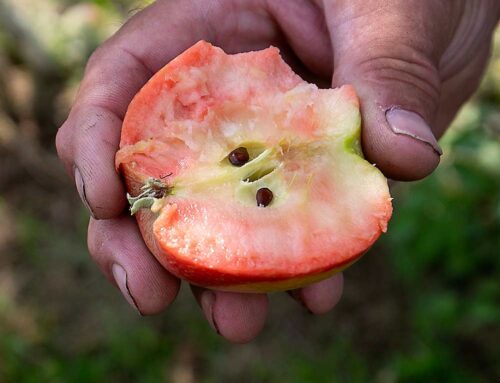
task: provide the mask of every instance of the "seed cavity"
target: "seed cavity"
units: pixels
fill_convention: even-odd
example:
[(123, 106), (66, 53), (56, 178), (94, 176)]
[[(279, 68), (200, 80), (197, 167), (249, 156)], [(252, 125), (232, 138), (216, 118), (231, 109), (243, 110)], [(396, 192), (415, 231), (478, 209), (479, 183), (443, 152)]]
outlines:
[(273, 195), (272, 191), (268, 188), (261, 188), (257, 190), (256, 197), (257, 206), (260, 207), (266, 207), (271, 203), (273, 199)]
[(255, 170), (254, 172), (250, 174), (242, 181), (246, 182), (255, 182), (269, 174), (273, 172), (276, 168), (273, 163), (263, 167)]
[(228, 158), (231, 164), (235, 166), (240, 167), (247, 163), (249, 161), (250, 157), (248, 151), (245, 147), (239, 147), (235, 149), (228, 155)]

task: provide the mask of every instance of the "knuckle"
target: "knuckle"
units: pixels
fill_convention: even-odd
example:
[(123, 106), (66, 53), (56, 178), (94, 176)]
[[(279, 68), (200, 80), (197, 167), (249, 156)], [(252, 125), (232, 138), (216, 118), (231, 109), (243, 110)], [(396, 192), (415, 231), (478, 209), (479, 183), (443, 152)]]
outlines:
[(70, 157), (71, 149), (70, 151), (71, 142), (69, 129), (68, 127), (69, 123), (67, 120), (58, 130), (55, 139), (55, 144), (57, 153), (59, 157), (62, 161), (69, 162), (71, 155)]
[(106, 60), (107, 51), (109, 48), (109, 40), (108, 40), (95, 49), (88, 59), (85, 69), (85, 75), (87, 75), (95, 68), (99, 67), (102, 62)]
[(111, 270), (114, 258), (111, 250), (108, 245), (107, 234), (108, 229), (105, 221), (101, 221), (91, 218), (88, 226), (87, 245), (91, 259), (95, 262), (101, 271), (109, 281), (114, 281)]
[(392, 81), (401, 81), (418, 89), (433, 99), (438, 99), (440, 82), (437, 70), (430, 64), (424, 61), (414, 60), (401, 57), (378, 57), (367, 60), (361, 63), (364, 72), (371, 77), (381, 80)]
[(99, 123), (102, 119), (102, 112), (97, 111), (92, 108), (87, 108), (85, 113), (80, 120), (79, 125), (78, 131), (78, 135), (83, 138), (92, 136), (92, 139), (94, 139), (93, 135)]
[(97, 221), (90, 219), (87, 236), (87, 247), (90, 254), (92, 258), (95, 258), (101, 246), (102, 241), (99, 240), (99, 235), (100, 231), (95, 227), (99, 224), (97, 224)]
[(106, 231), (105, 225), (105, 221), (101, 221), (93, 218), (91, 218), (89, 222), (87, 237), (87, 246), (90, 254), (93, 259), (99, 262), (105, 256), (102, 254), (106, 253), (105, 248), (106, 239), (105, 235)]
[(422, 55), (410, 49), (399, 55), (397, 50), (389, 51), (397, 54), (378, 54), (360, 59), (357, 64), (357, 75), (369, 84), (373, 84), (378, 89), (382, 89), (380, 102), (386, 106), (401, 105), (419, 111), (428, 118), (432, 119), (438, 107), (441, 96), (441, 82), (437, 68), (433, 63)]

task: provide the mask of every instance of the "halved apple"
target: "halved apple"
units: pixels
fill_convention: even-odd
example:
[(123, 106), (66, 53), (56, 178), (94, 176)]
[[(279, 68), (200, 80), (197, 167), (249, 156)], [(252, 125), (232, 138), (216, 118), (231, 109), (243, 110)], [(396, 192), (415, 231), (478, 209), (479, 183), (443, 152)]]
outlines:
[(202, 40), (156, 73), (131, 102), (123, 126), (120, 149), (116, 157), (116, 165), (125, 176), (131, 205), (146, 243), (159, 262), (173, 274), (194, 284), (216, 289), (236, 291), (270, 291), (296, 288), (327, 277), (350, 265), (368, 249), (385, 229), (393, 211), (386, 179), (376, 167), (364, 160), (360, 145), (360, 116), (358, 99), (352, 86), (323, 90), (305, 82), (292, 71), (273, 47), (260, 51), (230, 55)]

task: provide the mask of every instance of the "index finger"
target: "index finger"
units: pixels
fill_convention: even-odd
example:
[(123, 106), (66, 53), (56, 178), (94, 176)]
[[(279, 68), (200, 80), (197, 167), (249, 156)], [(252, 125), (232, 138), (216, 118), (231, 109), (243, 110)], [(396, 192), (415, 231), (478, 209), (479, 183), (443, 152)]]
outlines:
[[(56, 138), (57, 149), (66, 169), (74, 178), (80, 195), (94, 217), (103, 219), (118, 216), (124, 209), (126, 204), (124, 188), (119, 176), (114, 167), (114, 157), (119, 145), (122, 121), (129, 103), (145, 82), (163, 65), (199, 39), (208, 37), (203, 23), (197, 21), (202, 17), (200, 7), (196, 7), (196, 2), (157, 2), (136, 15), (114, 36), (100, 47), (90, 58), (76, 100), (68, 118), (59, 131)], [(149, 22), (147, 20), (168, 20), (168, 23)]]

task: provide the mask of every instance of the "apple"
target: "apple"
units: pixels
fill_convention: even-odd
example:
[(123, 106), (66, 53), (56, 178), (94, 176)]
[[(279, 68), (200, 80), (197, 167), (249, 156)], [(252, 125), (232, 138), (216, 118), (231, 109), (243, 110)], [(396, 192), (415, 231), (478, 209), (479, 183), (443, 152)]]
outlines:
[(360, 143), (360, 117), (358, 97), (351, 85), (335, 89), (321, 89), (302, 80), (281, 58), (278, 49), (272, 47), (259, 51), (230, 55), (206, 42), (200, 41), (169, 63), (151, 78), (131, 102), (124, 120), (116, 165), (126, 182), (130, 204), (146, 244), (161, 264), (173, 274), (193, 284), (221, 290), (248, 292), (265, 292), (297, 288), (333, 275), (351, 264), (363, 254), (386, 229), (392, 212), (391, 200), (386, 179), (378, 169), (363, 158)]

